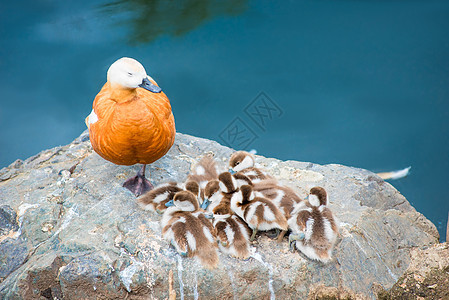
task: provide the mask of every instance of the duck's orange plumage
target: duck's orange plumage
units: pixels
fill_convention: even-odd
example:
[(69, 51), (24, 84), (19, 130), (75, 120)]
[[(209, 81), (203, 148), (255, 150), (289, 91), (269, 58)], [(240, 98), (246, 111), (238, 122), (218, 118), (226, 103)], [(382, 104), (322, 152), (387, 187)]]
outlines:
[[(147, 77), (144, 69), (137, 61), (127, 58), (122, 58), (113, 64), (108, 71), (108, 80), (94, 100), (92, 113), (86, 119), (86, 123), (89, 129), (90, 138), (93, 149), (102, 157), (107, 160), (119, 165), (150, 164), (165, 155), (174, 143), (175, 135), (175, 124), (169, 100), (152, 79)], [(143, 87), (142, 81), (145, 81), (154, 88), (149, 90)], [(139, 78), (130, 78), (134, 76)]]
[(93, 104), (93, 109), (98, 118), (98, 122), (88, 125), (92, 147), (100, 156), (118, 165), (149, 164), (161, 158), (173, 146), (175, 135), (175, 125), (170, 103), (166, 95), (162, 92), (156, 94), (141, 88), (133, 90), (119, 90), (111, 88), (110, 84), (106, 83), (96, 97)]

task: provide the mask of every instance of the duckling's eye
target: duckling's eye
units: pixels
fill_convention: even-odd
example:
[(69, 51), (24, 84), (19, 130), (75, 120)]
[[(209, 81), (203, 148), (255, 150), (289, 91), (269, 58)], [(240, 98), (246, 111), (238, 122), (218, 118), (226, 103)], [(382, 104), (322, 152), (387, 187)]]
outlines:
[(133, 74), (129, 72), (128, 71), (128, 75), (129, 77), (133, 76)]
[(240, 163), (238, 160), (235, 164), (235, 165), (239, 165)]

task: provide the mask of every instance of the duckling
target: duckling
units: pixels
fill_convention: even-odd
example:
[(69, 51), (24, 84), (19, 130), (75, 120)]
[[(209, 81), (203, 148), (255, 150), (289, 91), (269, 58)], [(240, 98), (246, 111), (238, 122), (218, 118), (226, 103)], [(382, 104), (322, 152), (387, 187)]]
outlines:
[(212, 180), (206, 184), (204, 191), (204, 199), (201, 208), (210, 212), (212, 212), (213, 208), (218, 205), (223, 197), (223, 196), (220, 190), (219, 181), (217, 180)]
[(175, 182), (171, 182), (162, 184), (144, 194), (137, 199), (139, 206), (145, 210), (155, 211), (160, 214), (167, 208), (165, 204), (174, 198), (175, 194), (181, 191), (188, 191), (194, 194), (198, 199), (200, 190), (197, 182), (193, 181), (188, 181), (182, 185)]
[(206, 185), (209, 181), (218, 179), (218, 169), (215, 161), (211, 155), (206, 155), (193, 167), (191, 172), (188, 176), (188, 180), (197, 181), (201, 189), (204, 189)]
[(105, 159), (115, 164), (126, 165), (143, 164), (142, 168), (135, 177), (129, 179), (122, 185), (138, 196), (153, 188), (153, 186), (145, 176), (145, 166), (156, 161), (166, 154), (173, 145), (176, 129), (169, 99), (153, 79), (147, 75), (144, 67), (135, 59), (124, 57), (111, 64), (107, 72), (107, 81), (95, 98), (91, 114), (85, 120), (89, 133), (90, 141), (95, 152)]
[(206, 210), (210, 212), (218, 205), (230, 206), (230, 201), (232, 194), (236, 192), (238, 189), (237, 183), (233, 176), (228, 172), (222, 172), (218, 177), (219, 180), (210, 181), (206, 186), (204, 195), (205, 199), (201, 207)]
[(137, 199), (139, 206), (145, 210), (154, 211), (160, 213), (166, 209), (166, 203), (173, 199), (174, 195), (178, 192), (183, 191), (183, 188), (175, 182), (165, 183), (160, 185), (144, 194)]
[[(251, 185), (253, 189), (255, 196), (265, 198), (270, 200), (279, 208), (288, 221), (296, 204), (303, 201), (290, 187), (286, 186), (280, 184), (275, 181), (268, 179), (264, 180), (254, 183), (246, 176), (242, 172), (238, 172), (233, 175), (237, 182), (238, 187), (244, 184)], [(287, 231), (282, 231), (278, 236), (278, 242), (281, 242)]]
[(268, 199), (260, 197), (255, 197), (252, 187), (249, 185), (242, 185), (238, 191), (231, 196), (231, 210), (243, 219), (253, 231), (250, 241), (253, 241), (258, 230), (266, 231), (273, 229), (278, 229), (286, 231), (288, 228), (287, 220), (280, 210)]
[(244, 151), (236, 151), (231, 157), (229, 161), (229, 172), (233, 173), (240, 172), (250, 178), (250, 180), (254, 183), (258, 182), (265, 179), (269, 179), (276, 180), (265, 171), (261, 169), (255, 167), (255, 160), (253, 155), (248, 152)]
[(202, 204), (204, 197), (204, 190), (208, 182), (215, 180), (218, 180), (218, 169), (215, 161), (211, 155), (205, 155), (193, 168), (189, 175), (187, 180), (197, 182), (200, 188), (200, 193), (199, 198)]
[(294, 246), (304, 254), (311, 259), (318, 260), (325, 263), (330, 261), (332, 250), (337, 238), (338, 232), (338, 226), (332, 213), (327, 206), (327, 194), (324, 188), (320, 187), (315, 187), (310, 190), (308, 200), (302, 202), (297, 205), (288, 221), (289, 226), (292, 231), (289, 237), (289, 244)]
[(249, 236), (251, 231), (247, 224), (238, 216), (233, 213), (229, 206), (219, 205), (213, 209), (214, 219), (213, 224), (217, 234), (218, 246), (222, 252), (241, 259), (247, 259), (250, 255), (250, 251)]
[(200, 218), (199, 206), (196, 197), (190, 192), (186, 191), (182, 191), (175, 194), (174, 199), (165, 204), (169, 207), (164, 213), (161, 221), (162, 233), (163, 237), (170, 242), (181, 255), (187, 257), (197, 257), (203, 266), (210, 269), (217, 267), (218, 263), (218, 247), (216, 243), (216, 235), (215, 230), (209, 221), (205, 221)]

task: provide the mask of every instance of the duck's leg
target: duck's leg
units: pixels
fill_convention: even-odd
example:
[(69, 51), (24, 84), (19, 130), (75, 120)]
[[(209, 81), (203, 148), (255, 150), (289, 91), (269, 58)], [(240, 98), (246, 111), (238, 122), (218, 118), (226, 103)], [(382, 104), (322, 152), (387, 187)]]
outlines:
[(254, 241), (256, 234), (258, 231), (258, 229), (256, 228), (254, 228), (252, 234), (251, 239), (250, 237), (250, 241)]
[(144, 164), (139, 172), (138, 172), (136, 176), (130, 178), (124, 182), (123, 187), (127, 188), (129, 190), (137, 196), (135, 197), (137, 197), (153, 189), (153, 185), (145, 178), (145, 173), (146, 165)]
[(282, 242), (284, 237), (287, 232), (287, 230), (282, 230), (279, 234), (277, 238), (277, 242), (280, 243)]

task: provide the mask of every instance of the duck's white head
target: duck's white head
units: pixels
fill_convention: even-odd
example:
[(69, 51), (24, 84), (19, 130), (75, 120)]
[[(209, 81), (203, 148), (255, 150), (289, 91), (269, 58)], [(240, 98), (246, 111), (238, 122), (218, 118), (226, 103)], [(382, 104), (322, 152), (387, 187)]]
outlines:
[(123, 57), (114, 62), (109, 68), (107, 72), (107, 78), (108, 82), (112, 85), (118, 85), (124, 88), (133, 89), (140, 87), (144, 88), (154, 93), (158, 93), (162, 90), (158, 86), (154, 84), (149, 80), (144, 67), (137, 60), (127, 57)]

